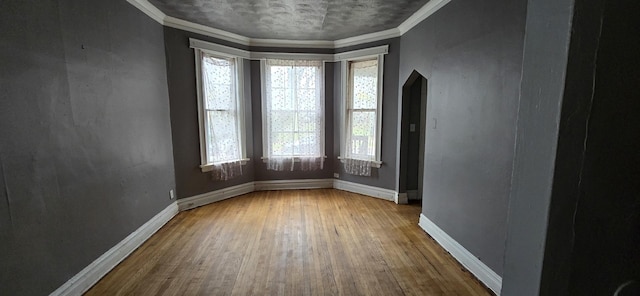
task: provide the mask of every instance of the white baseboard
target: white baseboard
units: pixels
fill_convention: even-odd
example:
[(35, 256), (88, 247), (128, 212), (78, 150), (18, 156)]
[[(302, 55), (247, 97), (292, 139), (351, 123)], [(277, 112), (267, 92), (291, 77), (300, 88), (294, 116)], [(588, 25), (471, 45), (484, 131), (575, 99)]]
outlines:
[(333, 188), (333, 179), (302, 179), (298, 180), (281, 180), (259, 181), (254, 182), (255, 187), (255, 191), (276, 190), (283, 190), (306, 189), (312, 189)]
[(502, 278), (456, 241), (431, 221), (422, 213), (420, 216), (419, 226), (432, 237), (448, 252), (459, 262), (473, 274), (483, 283), (497, 295), (499, 296), (502, 285)]
[(398, 193), (394, 196), (396, 196), (395, 201), (396, 204), (408, 204), (409, 198), (407, 193)]
[(249, 182), (242, 184), (225, 188), (218, 190), (178, 200), (177, 203), (180, 211), (183, 211), (206, 205), (215, 202), (233, 197), (245, 194), (255, 191), (254, 182)]
[(141, 245), (178, 213), (178, 205), (174, 202), (124, 239), (86, 267), (81, 271), (49, 295), (81, 295), (90, 288)]
[(392, 190), (375, 187), (356, 183), (340, 180), (335, 179), (333, 182), (333, 188), (337, 189), (356, 193), (369, 196), (396, 202), (397, 198), (397, 192)]

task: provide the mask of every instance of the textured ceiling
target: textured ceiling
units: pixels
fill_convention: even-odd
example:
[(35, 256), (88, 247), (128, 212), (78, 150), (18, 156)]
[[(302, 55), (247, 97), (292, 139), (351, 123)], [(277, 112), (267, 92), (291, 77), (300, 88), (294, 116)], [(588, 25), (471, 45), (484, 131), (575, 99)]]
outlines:
[(300, 40), (335, 40), (395, 28), (430, 0), (181, 0), (150, 0), (150, 2), (167, 15), (181, 19), (253, 38)]

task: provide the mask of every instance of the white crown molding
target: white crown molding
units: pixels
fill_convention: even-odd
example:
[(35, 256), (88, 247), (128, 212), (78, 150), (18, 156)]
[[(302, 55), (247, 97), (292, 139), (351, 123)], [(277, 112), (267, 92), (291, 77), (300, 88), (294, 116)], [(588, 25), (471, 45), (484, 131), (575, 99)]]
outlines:
[(356, 50), (333, 54), (334, 61), (338, 61), (356, 59), (369, 57), (373, 57), (377, 56), (381, 54), (388, 54), (388, 50), (389, 46), (387, 45), (383, 45), (381, 46), (373, 47)]
[(179, 29), (235, 43), (246, 46), (267, 47), (310, 48), (330, 48), (335, 49), (388, 39), (401, 36), (425, 19), (450, 2), (452, 0), (432, 0), (427, 3), (396, 28), (361, 35), (332, 41), (326, 40), (296, 40), (274, 39), (264, 39), (252, 38), (180, 19), (166, 15), (152, 4), (146, 0), (128, 0), (126, 1), (162, 25)]
[(401, 35), (403, 35), (411, 29), (427, 18), (433, 14), (441, 8), (450, 2), (452, 0), (432, 0), (428, 2), (406, 20), (398, 26), (397, 30), (398, 29)]
[(419, 226), (468, 270), (497, 295), (500, 295), (502, 284), (502, 278), (456, 241), (423, 214), (420, 214)]
[(361, 35), (347, 38), (341, 39), (334, 41), (334, 48), (340, 48), (362, 44), (372, 42), (393, 38), (401, 36), (400, 32), (397, 28), (393, 28), (387, 30), (371, 33)]
[(177, 203), (179, 210), (183, 211), (206, 205), (212, 203), (224, 200), (233, 197), (249, 193), (255, 191), (254, 182), (246, 183), (221, 189), (178, 200)]
[(252, 53), (248, 51), (235, 48), (205, 41), (200, 40), (192, 38), (189, 39), (190, 48), (195, 48), (203, 50), (217, 55), (224, 56), (232, 58), (237, 57), (248, 59), (251, 58)]
[(274, 39), (256, 39), (252, 38), (249, 45), (256, 47), (278, 47), (301, 48), (327, 48), (331, 49), (335, 48), (334, 41), (324, 40), (296, 40)]
[(178, 207), (175, 201), (166, 208), (136, 230), (116, 245), (110, 249), (70, 279), (56, 290), (50, 294), (54, 296), (63, 295), (81, 295), (89, 289), (123, 260), (139, 247), (178, 213)]
[(149, 2), (146, 0), (127, 0), (127, 2), (137, 8), (151, 18), (157, 22), (161, 24), (164, 24), (164, 20), (166, 16), (165, 14)]
[[(228, 41), (242, 45), (249, 46), (251, 39), (247, 37), (241, 35), (218, 29), (195, 23), (173, 17), (169, 16), (166, 16), (162, 24), (166, 26), (175, 28), (199, 34), (212, 37), (223, 40)], [(146, 1), (144, 0), (137, 0), (140, 1)]]

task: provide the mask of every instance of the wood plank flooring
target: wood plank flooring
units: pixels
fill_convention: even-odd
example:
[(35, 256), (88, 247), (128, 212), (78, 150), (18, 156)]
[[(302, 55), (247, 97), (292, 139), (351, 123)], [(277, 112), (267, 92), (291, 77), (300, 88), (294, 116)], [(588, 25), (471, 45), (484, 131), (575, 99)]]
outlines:
[(391, 202), (333, 189), (256, 192), (180, 213), (130, 256), (94, 286), (84, 295), (491, 295), (489, 291), (467, 272), (417, 225), (420, 212), (419, 205), (396, 205)]

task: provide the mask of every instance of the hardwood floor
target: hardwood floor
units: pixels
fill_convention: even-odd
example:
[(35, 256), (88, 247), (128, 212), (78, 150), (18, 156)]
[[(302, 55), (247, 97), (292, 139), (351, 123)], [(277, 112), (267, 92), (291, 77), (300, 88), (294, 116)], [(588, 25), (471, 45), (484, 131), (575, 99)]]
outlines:
[(427, 235), (418, 225), (420, 205), (396, 205), (391, 202), (333, 189), (268, 191), (252, 193), (180, 213), (84, 295), (492, 295)]

